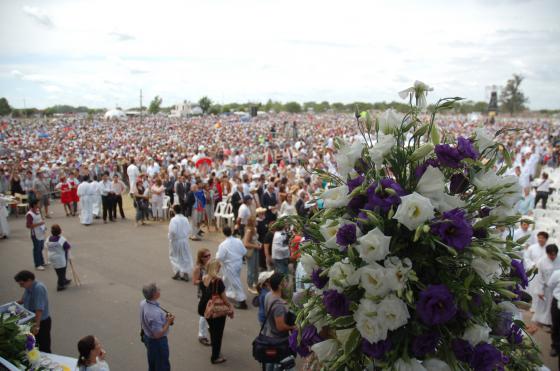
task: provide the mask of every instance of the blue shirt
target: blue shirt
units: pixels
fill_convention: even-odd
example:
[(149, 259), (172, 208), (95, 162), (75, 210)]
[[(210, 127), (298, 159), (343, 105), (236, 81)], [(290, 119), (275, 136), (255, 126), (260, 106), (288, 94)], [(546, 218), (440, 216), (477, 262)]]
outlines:
[(269, 290), (263, 287), (260, 292), (259, 295), (259, 306), (258, 315), (259, 323), (262, 325), (266, 319), (265, 306), (265, 298), (269, 291)]
[[(155, 338), (154, 334), (161, 332), (166, 322), (166, 316), (165, 312), (161, 309), (159, 303), (154, 301), (144, 300), (140, 303), (140, 316), (141, 326), (145, 334), (150, 338)], [(162, 336), (167, 336), (167, 332)]]
[(35, 280), (30, 288), (26, 288), (23, 297), (23, 304), (25, 308), (34, 313), (37, 310), (42, 310), (41, 321), (48, 319), (50, 317), (48, 301), (47, 289), (43, 283)]

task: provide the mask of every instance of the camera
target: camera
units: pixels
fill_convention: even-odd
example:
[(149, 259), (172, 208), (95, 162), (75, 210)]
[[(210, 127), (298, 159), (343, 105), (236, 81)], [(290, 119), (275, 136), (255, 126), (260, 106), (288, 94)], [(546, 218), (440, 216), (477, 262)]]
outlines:
[(292, 355), (290, 355), (279, 362), (279, 364), (282, 370), (289, 370), (294, 369), (296, 364), (295, 361), (295, 357)]

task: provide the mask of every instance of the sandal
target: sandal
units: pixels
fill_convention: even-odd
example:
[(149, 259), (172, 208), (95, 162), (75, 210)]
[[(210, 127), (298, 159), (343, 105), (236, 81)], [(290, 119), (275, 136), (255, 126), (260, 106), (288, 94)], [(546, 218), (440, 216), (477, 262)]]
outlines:
[(222, 357), (220, 357), (215, 360), (211, 360), (211, 363), (214, 364), (218, 364), (226, 362), (226, 359)]
[(206, 338), (202, 337), (199, 337), (198, 340), (201, 344), (207, 346), (211, 346), (211, 345), (210, 341)]

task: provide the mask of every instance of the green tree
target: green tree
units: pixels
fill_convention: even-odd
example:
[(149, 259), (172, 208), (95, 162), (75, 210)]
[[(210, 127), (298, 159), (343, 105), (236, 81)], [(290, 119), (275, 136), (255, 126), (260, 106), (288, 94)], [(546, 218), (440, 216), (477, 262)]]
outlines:
[(302, 112), (302, 107), (298, 102), (292, 101), (293, 102), (288, 102), (284, 105), (284, 109), (286, 112), (293, 113), (298, 113)]
[(158, 96), (156, 96), (150, 103), (149, 107), (148, 109), (149, 113), (154, 114), (158, 113), (160, 111), (162, 102), (162, 98)]
[(525, 105), (528, 101), (524, 94), (520, 89), (520, 86), (524, 78), (522, 75), (514, 74), (512, 78), (507, 81), (506, 86), (502, 91), (500, 95), (501, 110), (508, 112), (511, 114), (522, 111), (526, 109)]
[(206, 96), (203, 96), (198, 102), (199, 105), (203, 112), (203, 114), (207, 114), (209, 111), (212, 104), (213, 103), (211, 99)]

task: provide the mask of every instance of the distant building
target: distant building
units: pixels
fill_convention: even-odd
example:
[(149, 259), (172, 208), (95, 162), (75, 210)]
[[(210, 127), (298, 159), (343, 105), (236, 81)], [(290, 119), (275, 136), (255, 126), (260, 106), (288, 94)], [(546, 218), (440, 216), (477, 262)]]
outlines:
[(186, 117), (196, 115), (203, 115), (203, 110), (195, 103), (190, 102), (186, 100), (184, 101), (174, 106), (174, 107), (171, 111), (170, 117)]

